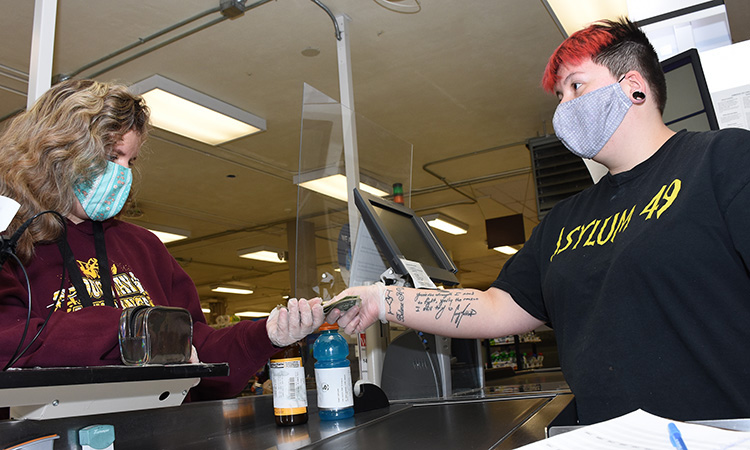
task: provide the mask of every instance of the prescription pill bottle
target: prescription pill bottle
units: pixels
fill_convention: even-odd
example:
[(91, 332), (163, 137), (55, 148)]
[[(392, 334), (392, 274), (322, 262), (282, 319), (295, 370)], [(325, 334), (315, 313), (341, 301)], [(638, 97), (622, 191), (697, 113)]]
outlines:
[(269, 364), (271, 381), (273, 388), (273, 399), (274, 413), (276, 424), (280, 426), (289, 426), (303, 424), (308, 422), (307, 397), (304, 368), (302, 362), (302, 355), (301, 344), (297, 342), (279, 351), (270, 358)]

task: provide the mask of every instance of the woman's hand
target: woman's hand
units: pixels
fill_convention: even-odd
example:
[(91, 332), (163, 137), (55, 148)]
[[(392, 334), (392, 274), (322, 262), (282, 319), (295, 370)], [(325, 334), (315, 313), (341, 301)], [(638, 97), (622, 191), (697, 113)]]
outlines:
[(189, 361), (190, 364), (199, 364), (201, 363), (198, 356), (195, 346), (191, 345), (191, 355)]
[(336, 296), (333, 300), (334, 301), (345, 296), (355, 295), (360, 297), (360, 304), (354, 306), (344, 313), (337, 309), (333, 309), (326, 318), (326, 322), (330, 323), (334, 323), (338, 322), (339, 327), (348, 334), (352, 335), (363, 332), (378, 319), (383, 323), (387, 323), (385, 315), (385, 299), (386, 287), (381, 283), (377, 283), (372, 285), (348, 288)]
[(266, 323), (267, 332), (270, 340), (276, 347), (285, 347), (299, 341), (319, 328), (324, 321), (324, 316), (321, 299), (317, 298), (309, 300), (292, 298), (288, 302), (286, 307), (276, 307), (271, 313)]

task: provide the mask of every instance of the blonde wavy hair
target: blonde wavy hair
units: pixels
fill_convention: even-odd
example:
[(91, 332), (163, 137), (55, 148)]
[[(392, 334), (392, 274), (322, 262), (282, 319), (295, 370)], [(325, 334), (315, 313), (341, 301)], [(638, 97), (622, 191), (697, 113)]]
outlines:
[[(26, 220), (43, 211), (53, 210), (67, 217), (75, 205), (74, 185), (81, 181), (94, 178), (103, 172), (114, 147), (128, 131), (134, 130), (144, 142), (148, 133), (149, 112), (142, 98), (131, 93), (126, 86), (87, 80), (69, 80), (56, 85), (43, 94), (31, 108), (15, 117), (0, 140), (0, 194), (12, 198), (22, 204), (19, 212), (6, 232), (14, 233)], [(52, 242), (59, 238), (64, 226), (54, 214), (45, 214), (38, 217), (21, 236), (18, 242), (16, 254), (25, 263), (32, 259), (36, 243)]]

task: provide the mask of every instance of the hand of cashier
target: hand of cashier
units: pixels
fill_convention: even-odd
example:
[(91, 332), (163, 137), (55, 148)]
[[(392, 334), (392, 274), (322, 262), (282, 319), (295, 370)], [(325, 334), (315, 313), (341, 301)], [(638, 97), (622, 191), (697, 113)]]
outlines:
[(266, 323), (266, 327), (269, 338), (274, 345), (278, 347), (284, 347), (289, 345), (302, 339), (313, 332), (321, 326), (324, 321), (324, 316), (323, 309), (321, 305), (322, 301), (319, 297), (309, 300), (292, 298), (288, 302), (286, 306), (278, 306), (271, 313)]
[(352, 287), (345, 290), (336, 296), (332, 301), (335, 301), (346, 296), (360, 296), (360, 304), (351, 307), (348, 311), (343, 312), (335, 308), (330, 312), (326, 318), (326, 322), (331, 323), (338, 323), (339, 327), (348, 334), (352, 335), (363, 332), (378, 319), (382, 322), (386, 324), (385, 303), (386, 287), (381, 283), (377, 283), (372, 285), (364, 286)]

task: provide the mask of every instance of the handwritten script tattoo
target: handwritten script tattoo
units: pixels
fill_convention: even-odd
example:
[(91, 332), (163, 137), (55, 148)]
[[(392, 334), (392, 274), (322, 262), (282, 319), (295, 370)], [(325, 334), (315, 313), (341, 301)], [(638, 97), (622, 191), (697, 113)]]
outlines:
[[(395, 287), (394, 291), (386, 290), (385, 298), (385, 302), (387, 306), (387, 316), (393, 316), (399, 321), (403, 322), (405, 317), (404, 310), (404, 302), (405, 298), (404, 289), (401, 287)], [(394, 313), (394, 301), (398, 301), (398, 305), (396, 305), (397, 310)]]
[(405, 317), (404, 312), (404, 299), (405, 301), (404, 289), (400, 287), (396, 287), (396, 293), (397, 299), (399, 303), (399, 307), (396, 316), (396, 320), (403, 322)]
[(479, 300), (474, 291), (456, 291), (447, 290), (443, 291), (419, 291), (415, 296), (415, 308), (417, 313), (424, 312), (434, 314), (435, 320), (439, 320), (444, 316), (450, 316), (450, 321), (458, 328), (464, 318), (474, 316), (478, 312), (471, 306)]

